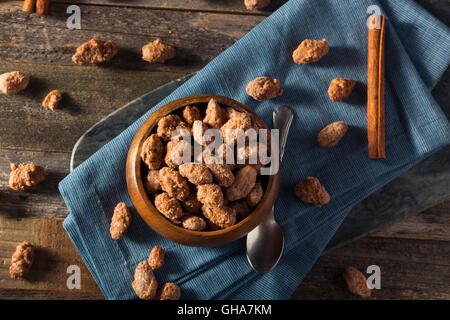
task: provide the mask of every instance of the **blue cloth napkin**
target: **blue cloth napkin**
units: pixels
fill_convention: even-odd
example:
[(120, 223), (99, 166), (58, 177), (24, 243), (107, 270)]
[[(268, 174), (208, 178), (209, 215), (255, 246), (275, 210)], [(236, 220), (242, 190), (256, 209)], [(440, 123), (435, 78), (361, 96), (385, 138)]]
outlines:
[[(365, 0), (343, 1), (329, 0), (313, 1), (291, 0), (210, 63), (195, 76), (156, 106), (149, 106), (149, 111), (121, 134), (97, 152), (63, 180), (59, 186), (70, 212), (64, 223), (65, 228), (107, 299), (136, 299), (131, 286), (135, 267), (146, 258), (154, 244), (163, 247), (167, 252), (166, 265), (155, 273), (159, 283), (170, 281), (180, 285), (183, 299), (288, 299), (306, 275), (351, 208), (357, 203), (450, 141), (450, 126), (443, 112), (429, 93), (450, 63), (450, 30), (411, 0), (383, 1)], [(270, 125), (273, 111), (277, 106), (286, 105), (293, 109), (295, 116), (288, 139), (282, 170), (283, 181), (274, 212), (285, 233), (285, 250), (278, 266), (267, 275), (257, 275), (246, 261), (244, 239), (219, 247), (203, 248), (183, 246), (164, 239), (149, 228), (133, 208), (125, 183), (125, 164), (128, 149), (135, 133), (146, 118), (159, 107), (175, 99), (190, 95), (206, 93), (228, 96), (253, 108)], [(351, 78), (366, 84), (367, 52), (367, 6), (377, 4), (387, 19), (386, 48), (386, 160), (369, 160), (367, 156), (365, 95), (355, 89), (353, 102), (332, 103), (326, 94), (329, 83), (335, 77)], [(308, 175), (317, 176), (332, 196), (330, 203), (321, 208), (304, 204), (296, 199), (293, 191), (295, 183)], [(320, 61), (309, 65), (295, 65), (290, 55), (304, 38), (328, 39), (331, 52)], [(273, 100), (258, 102), (246, 95), (245, 86), (250, 80), (263, 75), (279, 79), (285, 94)], [(114, 207), (120, 200), (132, 208), (133, 219), (128, 235), (121, 240), (111, 240), (109, 226)], [(348, 132), (336, 148), (318, 147), (316, 135), (325, 124), (342, 119), (351, 127)]]

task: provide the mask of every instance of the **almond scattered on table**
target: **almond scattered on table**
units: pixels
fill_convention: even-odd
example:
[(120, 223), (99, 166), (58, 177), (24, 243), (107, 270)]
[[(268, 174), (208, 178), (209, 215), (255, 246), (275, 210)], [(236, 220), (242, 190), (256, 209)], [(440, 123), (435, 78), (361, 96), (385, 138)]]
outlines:
[(26, 241), (18, 245), (13, 255), (12, 255), (10, 268), (9, 270), (11, 278), (20, 278), (25, 276), (29, 272), (34, 261), (35, 253), (34, 248), (30, 242)]
[(297, 48), (292, 55), (293, 61), (298, 64), (306, 64), (316, 62), (318, 61), (329, 52), (328, 41), (325, 39), (320, 40), (304, 39)]
[(328, 91), (328, 94), (331, 101), (335, 102), (340, 101), (346, 98), (351, 94), (352, 90), (356, 83), (356, 81), (349, 79), (340, 78), (336, 78), (331, 81)]
[(246, 90), (247, 94), (256, 100), (261, 101), (275, 98), (283, 94), (283, 89), (281, 89), (278, 79), (272, 79), (263, 75), (262, 77), (258, 77), (248, 83)]
[(57, 90), (51, 90), (53, 91), (49, 92), (45, 98), (42, 103), (42, 106), (49, 109), (53, 111), (57, 108), (59, 104), (62, 99), (62, 94)]
[(354, 267), (347, 267), (344, 273), (344, 278), (347, 284), (348, 289), (352, 294), (360, 296), (364, 298), (368, 298), (371, 294), (371, 289), (368, 288), (367, 284), (367, 280), (363, 273)]
[(152, 42), (147, 44), (142, 47), (142, 59), (147, 61), (151, 63), (160, 62), (158, 63), (163, 63), (167, 60), (172, 59), (176, 56), (176, 50), (172, 46), (165, 44), (158, 38)]
[(106, 41), (94, 38), (84, 43), (78, 47), (75, 54), (73, 55), (72, 60), (74, 63), (82, 65), (88, 65), (106, 62), (116, 55), (118, 51), (116, 46), (114, 42), (110, 41)]
[(316, 206), (320, 207), (326, 204), (330, 201), (330, 196), (324, 187), (320, 184), (319, 180), (315, 177), (308, 176), (304, 179), (298, 182), (295, 187), (295, 193), (299, 200), (306, 203), (312, 204)]
[(4, 73), (0, 75), (0, 89), (3, 93), (8, 94), (15, 94), (23, 90), (29, 85), (30, 77), (23, 73), (19, 71), (13, 71), (11, 72)]
[(115, 207), (110, 227), (110, 232), (112, 239), (119, 239), (126, 235), (131, 222), (131, 213), (129, 209), (124, 202), (119, 202)]
[(336, 146), (346, 133), (348, 129), (347, 124), (343, 121), (338, 121), (329, 124), (320, 131), (318, 135), (318, 142), (320, 146), (325, 147), (332, 147)]
[(45, 180), (47, 174), (45, 168), (34, 164), (33, 162), (29, 163), (22, 163), (18, 165), (11, 163), (11, 169), (9, 183), (10, 188), (17, 190), (23, 190), (36, 189), (38, 184)]

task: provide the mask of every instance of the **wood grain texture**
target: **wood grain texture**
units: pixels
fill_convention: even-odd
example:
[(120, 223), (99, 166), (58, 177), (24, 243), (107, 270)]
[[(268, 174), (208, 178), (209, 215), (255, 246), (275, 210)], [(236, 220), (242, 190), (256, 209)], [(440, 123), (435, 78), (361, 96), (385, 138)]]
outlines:
[[(30, 83), (25, 90), (15, 95), (0, 95), (0, 144), (0, 148), (21, 149), (44, 151), (70, 152), (78, 138), (89, 128), (104, 117), (119, 107), (151, 90), (180, 77), (183, 74), (157, 72), (139, 71), (97, 67), (59, 66), (52, 66), (16, 63), (1, 63), (0, 68), (0, 73), (17, 70), (28, 74), (31, 78)], [(56, 88), (62, 92), (63, 98), (59, 108), (54, 112), (41, 106), (42, 101), (48, 92)]]
[(378, 265), (381, 270), (381, 290), (372, 290), (372, 296), (368, 299), (450, 299), (450, 275), (448, 271), (450, 267), (450, 243), (446, 241), (428, 241), (392, 238), (367, 237), (335, 250), (320, 257), (315, 265), (293, 295), (292, 299), (360, 299), (347, 291), (343, 276), (344, 269), (349, 266), (354, 266), (364, 273), (369, 265)]
[[(262, 9), (249, 11), (245, 7), (244, 0), (166, 0), (154, 0), (150, 1), (144, 0), (136, 0), (132, 1), (120, 0), (115, 0), (113, 4), (108, 0), (82, 0), (76, 2), (80, 4), (103, 5), (109, 5), (129, 7), (135, 7), (157, 9), (164, 9), (196, 11), (214, 11), (232, 13), (268, 15), (287, 1), (288, 0), (272, 0), (270, 5), (267, 7)], [(73, 3), (73, 1), (67, 0), (52, 1), (52, 2), (65, 3)]]
[[(53, 299), (57, 297), (69, 299), (76, 297), (81, 298), (102, 298), (101, 292), (93, 279), (66, 233), (62, 227), (62, 219), (52, 218), (40, 219), (36, 218), (22, 219), (0, 217), (0, 298), (33, 298), (33, 292), (42, 298), (46, 297)], [(11, 279), (9, 275), (10, 260), (17, 244), (25, 240), (30, 241), (36, 249), (35, 261), (29, 273), (25, 279)], [(71, 290), (67, 288), (67, 268), (70, 264), (80, 266), (81, 290)], [(27, 290), (31, 290), (29, 295)]]
[[(180, 72), (188, 72), (197, 71), (243, 36), (266, 17), (263, 16), (243, 16), (217, 13), (162, 10), (144, 10), (140, 8), (116, 8), (101, 6), (81, 6), (81, 30), (69, 30), (66, 26), (66, 4), (52, 4), (49, 15), (45, 17), (31, 14), (21, 11), (20, 2), (8, 2), (0, 6), (0, 59), (6, 60), (46, 64), (74, 65), (71, 58), (78, 46), (94, 37), (114, 41), (119, 49), (118, 54), (109, 62), (103, 65), (102, 68), (120, 68)], [(151, 64), (141, 59), (141, 47), (158, 37), (177, 49), (177, 57), (164, 64), (158, 63)]]
[[(58, 184), (69, 172), (69, 165), (70, 153), (64, 153), (34, 152), (28, 151), (8, 150), (0, 149), (0, 216), (5, 216), (13, 218), (34, 217), (63, 217), (67, 216), (68, 212), (67, 208), (58, 190)], [(18, 163), (25, 162), (33, 162), (46, 168), (48, 174), (46, 179), (38, 186), (37, 190), (23, 191), (11, 190), (8, 183), (10, 171), (10, 162)]]

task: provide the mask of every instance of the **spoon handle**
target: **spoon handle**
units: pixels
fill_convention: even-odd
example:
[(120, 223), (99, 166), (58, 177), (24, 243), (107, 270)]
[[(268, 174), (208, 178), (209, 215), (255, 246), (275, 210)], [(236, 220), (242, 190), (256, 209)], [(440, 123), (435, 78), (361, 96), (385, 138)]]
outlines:
[(287, 139), (289, 131), (294, 115), (291, 109), (286, 106), (279, 106), (273, 113), (273, 129), (279, 129), (280, 151), (280, 161), (282, 160)]

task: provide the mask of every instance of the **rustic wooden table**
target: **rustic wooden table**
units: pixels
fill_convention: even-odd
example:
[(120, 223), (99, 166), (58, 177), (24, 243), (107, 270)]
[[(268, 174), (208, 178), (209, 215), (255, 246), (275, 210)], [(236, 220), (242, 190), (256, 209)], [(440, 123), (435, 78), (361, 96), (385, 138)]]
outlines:
[[(136, 0), (132, 1), (84, 0), (78, 2), (81, 12), (81, 30), (69, 30), (66, 26), (68, 1), (52, 1), (48, 17), (21, 12), (22, 1), (0, 2), (0, 73), (19, 70), (29, 74), (32, 80), (26, 90), (15, 96), (0, 95), (0, 248), (0, 299), (103, 299), (101, 292), (62, 227), (62, 222), (68, 211), (57, 189), (58, 182), (69, 173), (69, 160), (74, 143), (83, 132), (106, 115), (135, 98), (163, 84), (199, 69), (245, 34), (285, 1), (274, 1), (268, 9), (252, 12), (245, 11), (242, 0), (209, 1), (205, 0)], [(354, 299), (346, 290), (341, 275), (346, 266), (353, 265), (363, 270), (371, 264), (380, 265), (382, 273), (382, 289), (373, 294), (373, 299), (450, 299), (450, 200), (431, 209), (398, 222), (391, 226), (323, 255), (294, 294), (293, 299)], [(74, 65), (70, 59), (77, 46), (93, 37), (114, 40), (121, 51), (107, 66), (85, 67)], [(49, 171), (48, 180), (36, 192), (14, 192), (8, 188), (9, 162), (33, 161), (47, 166)], [(29, 240), (37, 246), (36, 262), (27, 280), (11, 280), (8, 271), (11, 256), (16, 245), (23, 240)], [(178, 58), (166, 64), (149, 64), (140, 59), (141, 46), (159, 36), (177, 47)], [(450, 7), (447, 0), (420, 0), (419, 2), (448, 25), (450, 18)], [(63, 107), (55, 113), (39, 106), (47, 92), (56, 88), (63, 92)], [(82, 284), (80, 290), (69, 290), (66, 285), (67, 275), (66, 270), (69, 265), (81, 266)]]

